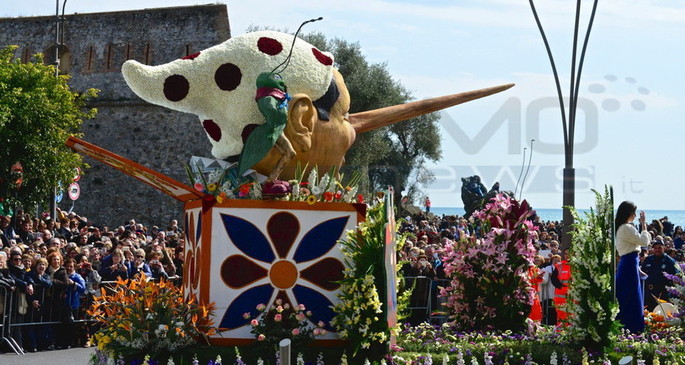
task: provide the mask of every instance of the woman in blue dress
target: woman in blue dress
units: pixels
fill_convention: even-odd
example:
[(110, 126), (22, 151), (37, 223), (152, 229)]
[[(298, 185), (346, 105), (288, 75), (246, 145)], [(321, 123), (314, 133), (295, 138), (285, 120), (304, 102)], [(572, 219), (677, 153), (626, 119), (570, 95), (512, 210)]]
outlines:
[(642, 246), (647, 246), (651, 239), (646, 225), (645, 214), (641, 210), (639, 222), (641, 227), (641, 233), (634, 227), (632, 223), (636, 216), (637, 207), (633, 202), (625, 201), (619, 205), (616, 213), (615, 222), (616, 235), (615, 240), (616, 249), (620, 257), (616, 274), (616, 294), (619, 304), (619, 312), (617, 318), (623, 325), (627, 329), (634, 333), (641, 333), (644, 329), (643, 296), (639, 265), (639, 254)]

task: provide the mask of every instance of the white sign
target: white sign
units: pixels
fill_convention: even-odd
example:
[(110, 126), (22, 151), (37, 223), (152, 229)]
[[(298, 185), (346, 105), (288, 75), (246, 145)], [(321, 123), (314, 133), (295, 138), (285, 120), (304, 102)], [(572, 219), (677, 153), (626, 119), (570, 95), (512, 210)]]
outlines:
[(68, 195), (71, 200), (76, 200), (79, 198), (80, 194), (80, 187), (78, 183), (75, 182), (71, 184), (70, 185), (68, 189)]

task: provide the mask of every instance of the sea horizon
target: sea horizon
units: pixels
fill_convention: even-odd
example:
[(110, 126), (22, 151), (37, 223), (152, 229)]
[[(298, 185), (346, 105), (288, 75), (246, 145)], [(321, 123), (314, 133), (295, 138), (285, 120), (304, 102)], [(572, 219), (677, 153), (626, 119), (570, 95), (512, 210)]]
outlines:
[[(661, 219), (666, 215), (675, 226), (685, 226), (685, 210), (644, 210), (648, 221), (649, 222), (654, 219)], [(534, 209), (542, 221), (562, 221), (563, 209), (547, 208), (543, 208), (541, 209)], [(439, 216), (446, 215), (454, 215), (463, 216), (465, 212), (463, 207), (436, 207), (434, 206), (430, 208), (432, 213)], [(582, 213), (591, 211), (589, 209), (578, 209), (578, 211)]]

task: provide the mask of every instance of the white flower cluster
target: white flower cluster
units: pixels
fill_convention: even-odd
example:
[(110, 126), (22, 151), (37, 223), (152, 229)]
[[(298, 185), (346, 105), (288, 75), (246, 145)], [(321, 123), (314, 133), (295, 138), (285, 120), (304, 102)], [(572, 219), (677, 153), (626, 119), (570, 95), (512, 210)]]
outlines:
[(613, 224), (613, 204), (608, 189), (603, 196), (595, 191), (597, 211), (591, 210), (582, 218), (577, 211), (572, 210), (576, 222), (573, 226), (572, 241), (571, 269), (573, 276), (569, 286), (567, 302), (562, 309), (572, 314), (569, 318), (571, 336), (580, 341), (587, 340), (599, 343), (610, 341), (617, 335), (614, 321), (618, 312), (618, 306), (611, 291), (613, 279), (613, 266), (611, 260), (613, 252), (613, 245), (611, 235)]

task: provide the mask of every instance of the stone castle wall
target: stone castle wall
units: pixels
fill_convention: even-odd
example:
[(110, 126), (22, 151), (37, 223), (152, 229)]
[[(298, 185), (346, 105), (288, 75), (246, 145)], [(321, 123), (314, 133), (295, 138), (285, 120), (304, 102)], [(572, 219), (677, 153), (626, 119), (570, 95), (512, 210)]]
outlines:
[[(69, 84), (76, 92), (95, 87), (100, 90), (100, 96), (90, 104), (99, 110), (97, 117), (83, 122), (84, 140), (137, 162), (187, 184), (184, 166), (192, 155), (210, 157), (210, 145), (196, 116), (170, 110), (149, 104), (136, 96), (126, 85), (121, 72), (121, 64), (131, 58), (150, 65), (163, 64), (220, 43), (231, 37), (226, 5), (193, 6), (104, 13), (66, 15), (64, 23), (64, 51), (60, 51), (60, 69), (71, 76)], [(91, 167), (80, 180), (81, 194), (74, 206), (74, 211), (100, 224), (119, 225), (132, 218), (147, 224), (166, 225), (170, 220), (182, 217), (183, 208), (180, 202), (124, 174), (97, 161), (86, 158)], [(40, 52), (46, 54), (46, 63), (52, 63), (54, 59), (56, 16), (20, 18), (0, 18), (0, 47), (18, 45), (15, 55), (25, 61), (30, 60), (33, 54)], [(72, 203), (66, 196), (59, 206), (67, 210), (71, 208)]]

